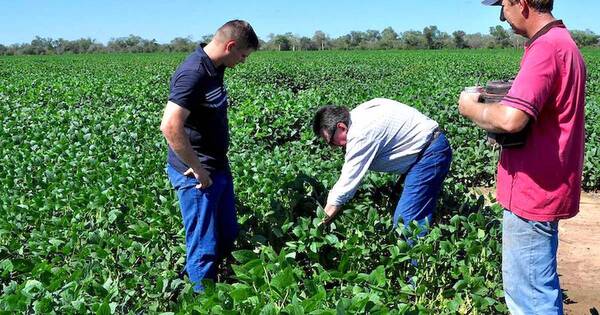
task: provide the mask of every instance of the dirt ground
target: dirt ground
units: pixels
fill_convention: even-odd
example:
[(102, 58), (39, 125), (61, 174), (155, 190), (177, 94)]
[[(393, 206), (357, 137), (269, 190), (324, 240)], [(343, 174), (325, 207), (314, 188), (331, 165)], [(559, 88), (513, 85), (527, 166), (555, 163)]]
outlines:
[[(600, 310), (600, 193), (583, 193), (581, 198), (580, 213), (572, 219), (559, 221), (559, 241), (558, 268), (561, 286), (567, 298), (564, 305), (566, 315), (597, 315)], [(490, 194), (494, 195), (494, 189), (486, 188), (475, 188), (476, 192), (486, 195)]]
[(600, 309), (600, 194), (582, 194), (580, 212), (576, 217), (559, 222), (559, 240), (558, 269), (562, 288), (568, 298), (565, 304), (565, 313), (574, 315), (585, 314), (597, 314)]

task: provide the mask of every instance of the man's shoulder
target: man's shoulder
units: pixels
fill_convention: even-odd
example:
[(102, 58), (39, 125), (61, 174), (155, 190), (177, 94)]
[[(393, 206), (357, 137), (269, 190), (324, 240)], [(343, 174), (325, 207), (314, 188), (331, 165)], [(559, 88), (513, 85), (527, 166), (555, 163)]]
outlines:
[(398, 102), (390, 99), (382, 98), (376, 98), (369, 100), (358, 105), (354, 108), (351, 112), (357, 113), (361, 111), (381, 106), (381, 105), (392, 104), (398, 104)]
[(533, 42), (529, 48), (529, 50), (535, 50), (543, 53), (552, 54), (560, 51), (571, 50), (579, 50), (569, 31), (563, 27), (555, 27), (550, 30), (546, 33), (538, 38)]
[(205, 76), (209, 76), (203, 63), (205, 62), (200, 54), (196, 51), (189, 55), (182, 61), (177, 69), (176, 68), (175, 74), (183, 73), (187, 75), (202, 77)]
[(177, 86), (192, 86), (196, 87), (198, 86), (205, 85), (208, 79), (209, 79), (209, 75), (204, 71), (196, 69), (185, 67), (179, 67), (175, 72), (172, 77), (172, 83)]
[(209, 76), (208, 72), (205, 70), (201, 63), (197, 63), (184, 61), (180, 65), (176, 70), (174, 73), (174, 76), (182, 76), (182, 75), (201, 79)]

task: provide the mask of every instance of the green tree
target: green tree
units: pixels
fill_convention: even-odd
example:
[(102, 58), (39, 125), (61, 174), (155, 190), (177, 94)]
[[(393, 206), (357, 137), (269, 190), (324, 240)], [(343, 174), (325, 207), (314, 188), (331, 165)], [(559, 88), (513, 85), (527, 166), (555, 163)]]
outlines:
[(427, 48), (427, 41), (422, 32), (418, 31), (411, 30), (403, 33), (402, 38), (403, 44), (404, 44), (406, 48), (413, 49), (422, 49)]
[(194, 50), (196, 46), (196, 45), (192, 40), (190, 36), (184, 38), (182, 37), (177, 37), (170, 41), (169, 46), (169, 50), (177, 52), (190, 52)]
[(577, 44), (579, 47), (592, 46), (598, 45), (600, 36), (595, 34), (595, 33), (590, 30), (583, 31), (579, 30), (574, 30), (570, 32), (573, 39)]
[(326, 48), (325, 47), (329, 46), (330, 39), (328, 35), (323, 32), (319, 30), (317, 30), (314, 34), (312, 38), (312, 40), (320, 50), (324, 50)]
[(379, 42), (379, 48), (387, 49), (396, 48), (399, 46), (398, 34), (394, 31), (392, 27), (386, 27), (381, 33), (381, 39)]
[(352, 48), (356, 48), (360, 47), (363, 42), (366, 41), (367, 36), (365, 32), (357, 31), (351, 31), (349, 35), (350, 37), (350, 42), (349, 46)]
[(442, 35), (441, 33), (435, 25), (430, 25), (432, 26), (425, 27), (423, 31), (423, 34), (426, 40), (427, 46), (427, 48), (432, 49), (438, 49), (442, 48), (442, 40), (441, 42)]
[(373, 49), (377, 48), (378, 43), (381, 39), (381, 33), (377, 30), (367, 30), (364, 34), (364, 40), (361, 44), (360, 47), (364, 49)]
[(461, 49), (467, 48), (469, 47), (466, 41), (465, 40), (466, 33), (464, 31), (460, 30), (459, 30), (452, 33), (453, 37), (453, 41), (456, 48)]
[(298, 39), (299, 45), (299, 50), (316, 50), (317, 48), (316, 44), (308, 37), (304, 36)]
[(203, 43), (209, 43), (212, 39), (214, 35), (215, 34), (206, 34), (202, 36), (200, 42)]
[(37, 36), (36, 35), (33, 41), (32, 39), (29, 49), (31, 54), (48, 54), (54, 52), (54, 41), (50, 38), (44, 38)]
[(495, 47), (505, 48), (511, 46), (510, 37), (510, 35), (506, 29), (499, 25), (498, 25), (494, 27), (490, 27), (490, 34), (493, 38)]
[(345, 50), (350, 49), (351, 45), (351, 35), (347, 34), (339, 37), (335, 39), (331, 42), (333, 47), (336, 49), (340, 49)]
[(290, 39), (285, 35), (280, 35), (282, 34), (278, 35), (275, 35), (275, 36), (272, 41), (278, 51), (287, 51), (291, 49), (291, 44)]

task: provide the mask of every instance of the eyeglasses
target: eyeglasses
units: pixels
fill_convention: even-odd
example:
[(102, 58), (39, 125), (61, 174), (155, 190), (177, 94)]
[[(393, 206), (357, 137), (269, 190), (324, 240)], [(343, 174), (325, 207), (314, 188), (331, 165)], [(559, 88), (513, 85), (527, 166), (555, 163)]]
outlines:
[(331, 127), (328, 131), (329, 136), (330, 134), (328, 141), (327, 139), (327, 144), (331, 146), (335, 146), (334, 142), (333, 144), (334, 138), (338, 128), (337, 127), (337, 123), (332, 129)]

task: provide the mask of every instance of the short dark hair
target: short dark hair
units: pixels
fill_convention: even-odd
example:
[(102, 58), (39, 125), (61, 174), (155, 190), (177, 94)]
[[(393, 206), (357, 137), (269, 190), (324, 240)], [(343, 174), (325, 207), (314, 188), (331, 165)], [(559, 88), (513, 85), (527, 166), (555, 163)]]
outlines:
[(247, 49), (258, 50), (259, 46), (259, 41), (257, 36), (251, 25), (247, 22), (242, 20), (231, 20), (226, 23), (217, 30), (214, 37), (219, 39), (223, 41), (235, 40), (239, 46), (237, 48), (243, 49)]
[(350, 121), (350, 113), (347, 108), (342, 106), (338, 106), (328, 105), (329, 106), (324, 106), (318, 109), (314, 117), (313, 122), (313, 130), (316, 136), (321, 136), (321, 131), (326, 130), (332, 134), (336, 127), (337, 129), (337, 124), (341, 122), (348, 126)]
[[(553, 0), (526, 0), (529, 6), (536, 10), (537, 11), (543, 13), (550, 13), (553, 9)], [(519, 2), (519, 0), (509, 0), (510, 3), (514, 5), (515, 4)]]

